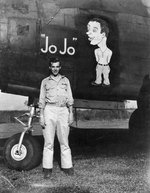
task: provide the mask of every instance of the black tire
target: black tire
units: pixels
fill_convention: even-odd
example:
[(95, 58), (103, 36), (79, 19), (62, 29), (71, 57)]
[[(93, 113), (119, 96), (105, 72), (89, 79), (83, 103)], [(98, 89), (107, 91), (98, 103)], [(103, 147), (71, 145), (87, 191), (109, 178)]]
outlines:
[(133, 142), (135, 141), (143, 138), (144, 124), (143, 118), (143, 114), (141, 110), (137, 109), (132, 113), (132, 114), (129, 120), (129, 129), (130, 137)]
[(139, 109), (136, 109), (131, 115), (129, 121), (129, 128), (131, 131), (135, 130), (135, 131), (140, 129), (141, 127), (141, 117)]
[(37, 140), (30, 135), (29, 134), (25, 134), (23, 140), (22, 147), (21, 145), (22, 154), (20, 155), (16, 154), (17, 146), (18, 145), (21, 134), (15, 134), (7, 140), (6, 145), (5, 143), (3, 154), (4, 152), (4, 160), (7, 167), (11, 169), (20, 170), (18, 171), (26, 170), (30, 170), (34, 168), (40, 164), (41, 163), (42, 155), (42, 149), (40, 145)]

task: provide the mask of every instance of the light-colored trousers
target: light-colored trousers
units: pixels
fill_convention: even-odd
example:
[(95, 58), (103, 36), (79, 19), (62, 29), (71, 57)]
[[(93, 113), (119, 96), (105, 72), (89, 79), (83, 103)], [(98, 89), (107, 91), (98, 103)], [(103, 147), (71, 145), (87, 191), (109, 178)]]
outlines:
[(103, 75), (104, 81), (103, 82), (104, 84), (109, 85), (110, 84), (109, 77), (110, 69), (109, 65), (107, 66), (102, 66), (98, 64), (97, 63), (96, 70), (96, 78), (95, 82), (98, 84), (101, 84), (102, 82), (102, 73)]
[(54, 168), (53, 167), (53, 161), (54, 147), (54, 143), (55, 133), (57, 134), (58, 140), (60, 144), (61, 158), (61, 167), (64, 168), (71, 168), (72, 166), (72, 160), (71, 151), (68, 142), (69, 131), (70, 129), (68, 124), (68, 120), (69, 112), (67, 108), (68, 107), (59, 107), (48, 105), (47, 104), (44, 110), (45, 126), (46, 124), (45, 129), (43, 129), (44, 142), (43, 157), (43, 168), (50, 169)]

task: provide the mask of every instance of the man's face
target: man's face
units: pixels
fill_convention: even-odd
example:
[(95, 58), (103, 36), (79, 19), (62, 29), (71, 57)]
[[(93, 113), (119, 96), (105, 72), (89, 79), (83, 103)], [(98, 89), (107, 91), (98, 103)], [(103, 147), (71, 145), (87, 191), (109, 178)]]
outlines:
[(88, 40), (89, 40), (91, 45), (96, 45), (100, 43), (105, 35), (104, 33), (101, 33), (101, 26), (99, 22), (94, 21), (90, 21), (87, 26), (87, 30), (86, 34), (88, 35)]
[(49, 67), (53, 75), (56, 76), (58, 75), (61, 68), (60, 63), (61, 62), (54, 62), (56, 63), (51, 63), (51, 66)]

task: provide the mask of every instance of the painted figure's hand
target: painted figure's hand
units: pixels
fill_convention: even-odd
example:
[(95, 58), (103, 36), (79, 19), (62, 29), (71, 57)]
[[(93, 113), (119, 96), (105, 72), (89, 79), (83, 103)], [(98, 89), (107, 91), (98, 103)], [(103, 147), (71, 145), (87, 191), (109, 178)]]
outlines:
[(44, 130), (45, 127), (45, 123), (44, 116), (43, 114), (40, 114), (40, 124)]
[(68, 122), (70, 126), (72, 124), (74, 120), (73, 113), (71, 111), (69, 114), (69, 119)]

